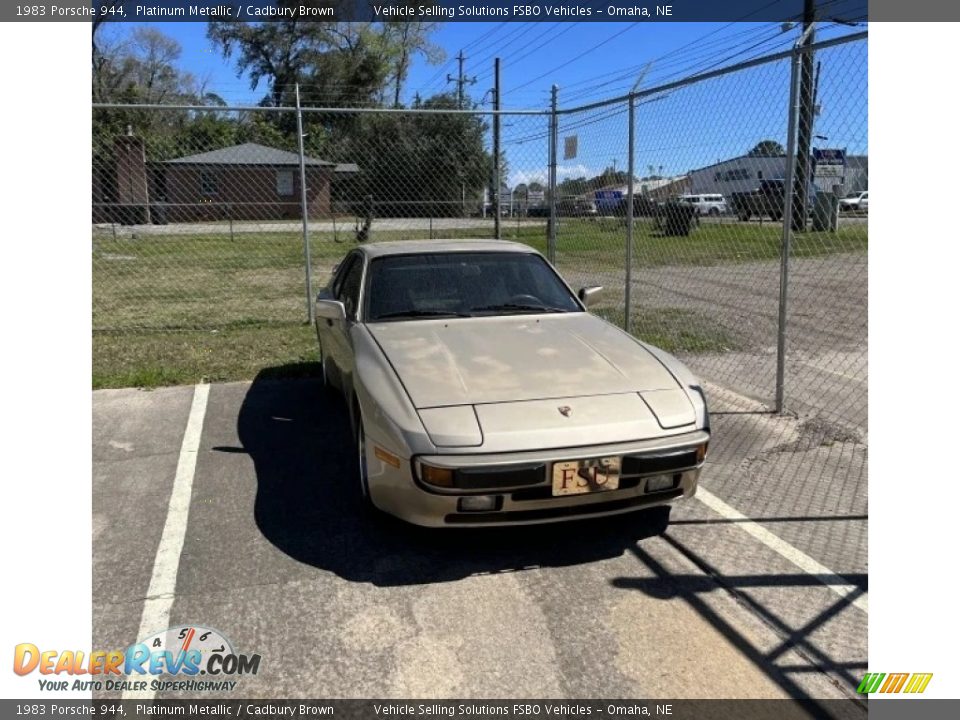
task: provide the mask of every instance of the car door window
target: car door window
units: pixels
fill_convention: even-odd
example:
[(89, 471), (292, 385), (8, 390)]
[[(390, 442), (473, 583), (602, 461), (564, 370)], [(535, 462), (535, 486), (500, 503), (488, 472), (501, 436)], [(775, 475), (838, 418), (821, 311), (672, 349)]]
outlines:
[(347, 318), (355, 321), (359, 304), (359, 299), (363, 268), (363, 262), (356, 254), (350, 262), (344, 273), (342, 281), (338, 277), (338, 282), (334, 289), (335, 297), (344, 304)]
[(352, 265), (357, 259), (356, 254), (347, 256), (335, 269), (333, 281), (331, 285), (331, 291), (334, 297), (339, 299), (339, 297), (344, 280)]

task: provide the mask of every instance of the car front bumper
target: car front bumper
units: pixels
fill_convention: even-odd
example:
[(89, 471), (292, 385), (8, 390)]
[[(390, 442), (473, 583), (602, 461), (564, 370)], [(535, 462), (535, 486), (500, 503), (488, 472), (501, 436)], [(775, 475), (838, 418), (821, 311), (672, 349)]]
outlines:
[[(488, 454), (448, 454), (424, 456), (417, 459), (435, 466), (468, 470), (489, 469), (508, 466), (539, 464), (543, 466), (542, 480), (534, 484), (500, 487), (479, 487), (468, 490), (428, 487), (415, 478), (413, 463), (401, 462), (398, 467), (382, 462), (368, 449), (370, 499), (377, 508), (417, 525), (433, 527), (468, 527), (534, 524), (619, 514), (671, 503), (695, 494), (702, 464), (682, 463), (678, 466), (653, 470), (649, 464), (637, 472), (629, 472), (625, 464), (617, 490), (553, 497), (550, 468), (553, 462), (616, 456), (657, 463), (661, 458), (678, 457), (709, 441), (709, 432), (699, 431), (635, 442), (535, 451)], [(460, 498), (479, 495), (496, 497), (496, 510), (464, 511), (460, 508)], [(672, 488), (653, 492), (645, 492), (649, 477), (665, 475), (673, 476)]]

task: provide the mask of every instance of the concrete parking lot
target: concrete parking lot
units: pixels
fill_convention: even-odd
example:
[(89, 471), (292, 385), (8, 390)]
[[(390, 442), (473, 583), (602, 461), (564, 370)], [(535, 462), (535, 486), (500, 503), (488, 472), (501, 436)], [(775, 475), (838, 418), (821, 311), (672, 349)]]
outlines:
[(511, 529), (428, 531), (364, 513), (353, 479), (345, 408), (311, 380), (276, 380), (268, 368), (252, 382), (153, 390), (106, 390), (94, 392), (93, 648), (124, 648), (147, 634), (187, 622), (217, 628), (241, 651), (263, 656), (259, 674), (241, 678), (234, 697), (589, 697), (660, 698), (786, 697), (859, 702), (854, 690), (867, 666), (866, 484), (855, 445), (817, 442), (801, 419), (765, 415), (753, 400), (716, 384), (707, 390), (725, 410), (714, 416), (714, 440), (697, 497), (675, 508), (665, 533), (656, 517), (629, 515), (613, 519)]

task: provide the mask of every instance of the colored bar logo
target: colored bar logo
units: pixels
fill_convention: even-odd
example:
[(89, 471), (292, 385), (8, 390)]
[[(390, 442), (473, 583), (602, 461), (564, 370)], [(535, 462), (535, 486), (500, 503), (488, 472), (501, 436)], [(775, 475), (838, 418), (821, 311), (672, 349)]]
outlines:
[(861, 682), (857, 690), (858, 694), (889, 693), (899, 693), (916, 694), (923, 693), (933, 676), (933, 673), (867, 673)]

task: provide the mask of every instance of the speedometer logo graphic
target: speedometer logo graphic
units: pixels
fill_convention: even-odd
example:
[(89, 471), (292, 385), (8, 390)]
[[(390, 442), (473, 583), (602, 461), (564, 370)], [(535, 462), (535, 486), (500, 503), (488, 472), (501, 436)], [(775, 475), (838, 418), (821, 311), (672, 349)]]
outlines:
[[(170, 628), (141, 640), (141, 644), (146, 645), (151, 652), (170, 652), (172, 657), (186, 657), (188, 653), (194, 651), (199, 653), (199, 660), (195, 664), (202, 668), (208, 667), (209, 658), (214, 655), (226, 656), (235, 654), (233, 647), (227, 638), (217, 630), (209, 627), (198, 625), (187, 625)], [(200, 670), (200, 674), (206, 674), (204, 670)]]

